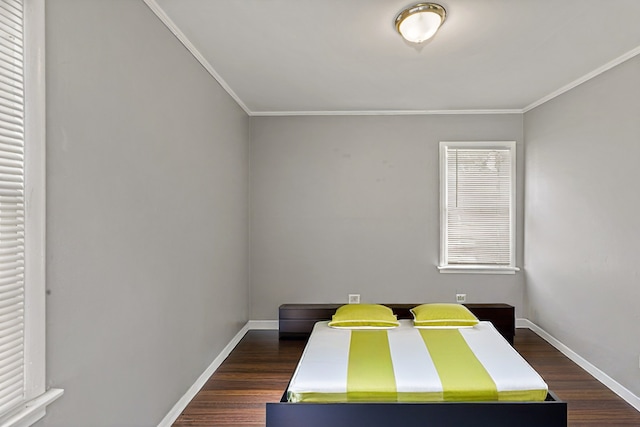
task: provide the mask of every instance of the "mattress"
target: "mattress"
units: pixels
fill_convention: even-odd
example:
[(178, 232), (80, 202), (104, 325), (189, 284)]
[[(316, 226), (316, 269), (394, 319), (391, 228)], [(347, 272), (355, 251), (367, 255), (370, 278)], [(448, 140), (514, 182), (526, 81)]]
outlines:
[(546, 399), (548, 387), (541, 377), (500, 334), (490, 322), (481, 322), (472, 328), (449, 329), (416, 329), (411, 320), (401, 320), (398, 328), (383, 330), (351, 330), (330, 328), (326, 322), (318, 322), (315, 326), (288, 387), (287, 397), (290, 402), (426, 402), (449, 401), (541, 401)]

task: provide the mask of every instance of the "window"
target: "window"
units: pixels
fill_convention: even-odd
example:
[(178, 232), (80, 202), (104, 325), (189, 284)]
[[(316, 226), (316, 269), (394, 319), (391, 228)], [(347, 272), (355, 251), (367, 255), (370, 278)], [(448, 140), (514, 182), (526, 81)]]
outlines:
[(515, 265), (515, 167), (516, 161), (515, 142), (440, 142), (440, 153), (441, 259), (439, 269), (443, 272), (512, 273), (518, 270)]
[(45, 390), (45, 350), (44, 223), (45, 155), (44, 144), (44, 0), (1, 0), (0, 5), (0, 424), (10, 426), (27, 426), (44, 416), (45, 406), (62, 394), (62, 390)]

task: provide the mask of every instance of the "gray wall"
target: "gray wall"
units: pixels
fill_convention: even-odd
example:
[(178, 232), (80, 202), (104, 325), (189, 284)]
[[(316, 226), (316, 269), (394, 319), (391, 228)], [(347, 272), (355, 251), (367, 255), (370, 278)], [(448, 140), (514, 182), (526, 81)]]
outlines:
[(141, 0), (48, 0), (46, 5), (48, 157), (47, 278), (50, 294), (47, 301), (47, 384), (65, 389), (65, 395), (51, 406), (41, 426), (153, 426), (161, 420), (248, 319), (248, 117), (191, 56)]
[(526, 193), (525, 265), (527, 273), (526, 297), (530, 319), (638, 396), (640, 392), (640, 371), (638, 367), (640, 348), (637, 326), (640, 322), (638, 303), (640, 299), (640, 222), (638, 216), (640, 208), (640, 169), (637, 164), (640, 157), (640, 56), (635, 58), (525, 114), (526, 160)]
[[(444, 115), (436, 116), (251, 117), (252, 134), (251, 157), (251, 213), (251, 318), (256, 319), (276, 319), (278, 305), (289, 302), (346, 302), (348, 293), (360, 293), (363, 302), (454, 301), (456, 292), (465, 292), (471, 302), (501, 301), (512, 303), (520, 310), (523, 302), (523, 274), (499, 275), (440, 274), (436, 267), (439, 256), (439, 190), (438, 145), (440, 140), (516, 140), (522, 152), (522, 115)], [(518, 216), (518, 261), (522, 261), (522, 191), (519, 191)], [(522, 170), (520, 166), (518, 188), (522, 190)]]

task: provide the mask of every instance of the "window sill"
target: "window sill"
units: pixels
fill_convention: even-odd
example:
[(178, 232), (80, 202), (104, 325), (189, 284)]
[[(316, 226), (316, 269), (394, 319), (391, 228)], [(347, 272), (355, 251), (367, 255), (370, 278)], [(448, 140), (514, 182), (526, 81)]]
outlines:
[(32, 425), (45, 416), (47, 406), (59, 398), (63, 393), (63, 389), (50, 389), (38, 397), (37, 397), (23, 404), (22, 407), (18, 408), (15, 413), (7, 418), (0, 421), (0, 425), (3, 427), (26, 427)]
[(474, 274), (514, 274), (521, 269), (514, 267), (484, 266), (484, 265), (449, 265), (445, 266), (438, 266), (440, 273)]

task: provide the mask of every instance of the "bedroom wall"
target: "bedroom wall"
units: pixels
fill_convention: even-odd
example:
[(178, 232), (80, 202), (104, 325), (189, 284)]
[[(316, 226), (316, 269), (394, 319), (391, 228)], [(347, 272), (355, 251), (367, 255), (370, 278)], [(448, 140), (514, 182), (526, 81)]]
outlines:
[[(515, 140), (522, 151), (522, 115), (504, 115), (252, 117), (251, 182), (251, 319), (277, 319), (277, 308), (282, 303), (305, 302), (346, 302), (348, 293), (361, 293), (362, 302), (395, 302), (454, 301), (456, 292), (466, 293), (468, 302), (505, 302), (514, 304), (520, 313), (523, 302), (523, 275), (441, 274), (436, 267), (439, 256), (439, 184), (438, 153), (440, 140)], [(522, 264), (522, 158), (519, 154), (518, 264)]]
[(640, 55), (626, 62), (525, 114), (526, 161), (525, 244), (526, 292), (530, 319), (635, 394), (640, 397), (640, 370), (638, 366), (640, 351), (637, 326), (640, 322), (640, 313), (638, 309), (640, 268), (640, 224), (638, 217), (640, 202), (638, 160), (640, 156), (640, 93)]
[(47, 381), (49, 386), (64, 388), (65, 395), (49, 407), (47, 416), (38, 426), (151, 426), (157, 424), (248, 320), (248, 117), (141, 1), (121, 0), (48, 0), (46, 6), (48, 183), (47, 248)]

